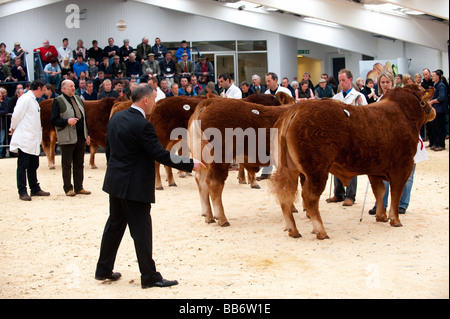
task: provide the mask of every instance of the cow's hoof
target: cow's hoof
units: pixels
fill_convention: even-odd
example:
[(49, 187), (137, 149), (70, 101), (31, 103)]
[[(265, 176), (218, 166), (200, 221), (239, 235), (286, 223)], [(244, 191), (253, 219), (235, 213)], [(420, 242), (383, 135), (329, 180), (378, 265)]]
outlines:
[(208, 224), (215, 223), (215, 221), (212, 217), (212, 219), (206, 220), (207, 225)]
[(161, 186), (159, 187), (154, 188), (157, 190), (163, 190), (165, 189)]
[(169, 184), (169, 187), (177, 187), (177, 184), (176, 183), (173, 183)]
[(230, 226), (230, 224), (227, 220), (227, 222), (225, 222), (221, 224), (220, 223), (218, 224), (222, 227), (226, 227)]
[(316, 237), (318, 238), (316, 239), (322, 240), (326, 239), (330, 239), (328, 235), (326, 234), (328, 233), (318, 233)]
[(260, 189), (262, 188), (258, 185), (252, 185), (251, 188), (254, 189)]
[(240, 184), (247, 184), (246, 181), (240, 180), (237, 182)]
[[(298, 213), (298, 209), (294, 206), (293, 205), (292, 212), (293, 213)], [(306, 211), (306, 209), (303, 209), (303, 211)]]
[(399, 221), (390, 220), (390, 225), (393, 227), (402, 227), (402, 225), (400, 221), (398, 220)]
[(55, 168), (55, 166), (53, 166), (48, 168), (51, 170), (54, 170)]
[(384, 216), (378, 217), (380, 216), (376, 216), (376, 221), (379, 222), (387, 222), (389, 220), (385, 214)]
[(298, 230), (291, 231), (293, 230), (289, 229), (287, 230), (289, 231), (288, 235), (293, 238), (301, 238), (302, 236), (298, 231)]
[(91, 169), (97, 169), (99, 167), (95, 166), (91, 166)]

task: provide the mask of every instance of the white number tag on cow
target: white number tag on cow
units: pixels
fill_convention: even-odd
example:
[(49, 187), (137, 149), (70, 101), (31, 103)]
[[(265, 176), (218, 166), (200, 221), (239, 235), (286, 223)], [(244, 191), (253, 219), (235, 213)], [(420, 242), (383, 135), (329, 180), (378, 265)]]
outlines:
[(349, 111), (344, 109), (343, 111), (345, 112), (348, 117), (350, 117), (350, 115)]
[(183, 106), (183, 109), (187, 111), (191, 110), (190, 109), (190, 105), (187, 105), (187, 104)]
[(259, 111), (254, 109), (253, 111), (252, 109), (252, 113), (257, 114), (255, 115), (259, 115)]

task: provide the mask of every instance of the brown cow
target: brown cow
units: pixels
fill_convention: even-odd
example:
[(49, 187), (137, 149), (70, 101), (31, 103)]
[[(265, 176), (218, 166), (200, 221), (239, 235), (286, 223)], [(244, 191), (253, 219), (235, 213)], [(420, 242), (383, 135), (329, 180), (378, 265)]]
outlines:
[[(384, 192), (383, 180), (390, 181), (391, 191), (391, 200), (389, 216), (391, 226), (402, 226), (398, 217), (399, 201), (405, 184), (413, 168), (413, 158), (416, 153), (420, 127), (425, 123), (434, 119), (435, 112), (428, 102), (433, 95), (434, 88), (424, 92), (416, 88), (397, 88), (388, 92), (379, 102), (364, 106), (347, 105), (339, 101), (329, 99), (303, 102), (282, 115), (275, 125), (278, 129), (278, 159), (277, 172), (271, 177), (272, 190), (277, 196), (281, 206), (289, 235), (293, 237), (302, 237), (296, 227), (290, 208), (296, 198), (299, 175), (302, 187), (302, 196), (304, 208), (313, 225), (313, 233), (317, 234), (318, 239), (328, 238), (321, 219), (318, 207), (319, 198), (325, 188), (329, 173), (335, 175), (346, 185), (355, 176), (364, 174), (368, 175), (377, 202), (382, 203)], [(376, 221), (388, 221), (383, 205), (377, 205)]]
[[(106, 127), (109, 120), (109, 114), (115, 100), (114, 98), (102, 98), (104, 99), (93, 101), (84, 101), (86, 115), (89, 131), (91, 143), (90, 144), (90, 159), (89, 163), (92, 168), (97, 168), (95, 161), (95, 154), (97, 151), (99, 146), (105, 147), (106, 141)], [(50, 169), (55, 169), (55, 147), (57, 140), (55, 128), (51, 123), (51, 112), (53, 101), (53, 99), (47, 99), (40, 102), (41, 112), (42, 134), (42, 146), (48, 160), (48, 165)]]
[[(267, 106), (234, 99), (209, 99), (200, 103), (197, 107), (189, 122), (189, 145), (194, 157), (201, 158), (207, 167), (196, 172), (195, 176), (199, 191), (202, 208), (202, 213), (207, 223), (212, 223), (217, 218), (219, 226), (230, 226), (225, 214), (222, 202), (222, 194), (224, 186), (232, 160), (234, 160), (244, 167), (254, 177), (261, 167), (269, 165), (269, 161), (260, 158), (260, 152), (268, 153), (270, 142), (270, 129), (275, 123), (279, 116), (295, 104), (294, 100), (292, 105)], [(227, 133), (231, 130), (238, 129), (251, 134), (253, 129), (255, 140), (248, 136), (243, 136), (242, 143), (230, 138), (226, 143)], [(209, 130), (220, 132), (220, 136), (210, 136), (204, 139), (203, 135)], [(219, 147), (211, 152), (207, 151), (212, 142)], [(210, 199), (214, 208), (214, 216), (211, 208)], [(260, 135), (259, 129), (263, 130), (264, 137)], [(214, 159), (207, 158), (209, 153)], [(257, 158), (250, 156), (258, 154)], [(240, 146), (242, 153), (238, 150)], [(218, 158), (219, 153), (223, 154)], [(254, 152), (250, 152), (251, 147)]]

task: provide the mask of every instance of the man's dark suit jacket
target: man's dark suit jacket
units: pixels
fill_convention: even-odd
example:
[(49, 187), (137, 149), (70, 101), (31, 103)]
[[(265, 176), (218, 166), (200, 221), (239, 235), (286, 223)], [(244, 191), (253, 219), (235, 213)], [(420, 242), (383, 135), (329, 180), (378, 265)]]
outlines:
[[(154, 128), (152, 124), (144, 118), (143, 114), (138, 110), (131, 107), (128, 109), (117, 113), (111, 118), (107, 127), (107, 142), (105, 150), (107, 159), (107, 168), (103, 186), (103, 190), (107, 193), (113, 196), (124, 199), (147, 203), (155, 203), (155, 160), (166, 166), (185, 171), (191, 172), (193, 168), (193, 160), (186, 157), (180, 157), (165, 150), (159, 141)], [(173, 158), (180, 160), (179, 163), (174, 163)]]

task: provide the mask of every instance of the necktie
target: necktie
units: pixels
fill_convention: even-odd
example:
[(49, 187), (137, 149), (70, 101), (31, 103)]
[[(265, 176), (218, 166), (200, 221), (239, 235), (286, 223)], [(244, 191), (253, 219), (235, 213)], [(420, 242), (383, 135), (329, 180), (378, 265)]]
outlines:
[(187, 72), (187, 62), (184, 62), (184, 72)]
[(345, 98), (347, 94), (347, 92), (343, 91), (343, 97)]
[(78, 105), (73, 97), (70, 98), (70, 99), (73, 107), (75, 111), (75, 114), (78, 119), (81, 119), (82, 117), (81, 111), (80, 110), (78, 106)]

